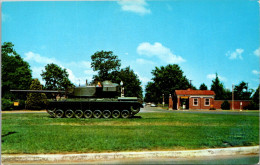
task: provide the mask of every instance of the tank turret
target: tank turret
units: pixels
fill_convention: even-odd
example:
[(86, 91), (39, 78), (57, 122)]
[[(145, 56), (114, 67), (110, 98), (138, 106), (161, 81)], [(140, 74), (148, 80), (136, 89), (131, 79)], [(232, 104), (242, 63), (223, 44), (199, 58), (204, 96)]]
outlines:
[(60, 118), (65, 117), (70, 118), (74, 117), (79, 118), (93, 118), (111, 118), (109, 117), (117, 118), (121, 117), (124, 118), (128, 118), (137, 114), (142, 106), (142, 101), (136, 97), (116, 97), (120, 95), (120, 88), (119, 84), (108, 81), (104, 81), (104, 82), (93, 85), (82, 86), (69, 88), (64, 91), (58, 90), (11, 90), (11, 92), (16, 92), (39, 93), (51, 93), (55, 98), (48, 100), (47, 108), (47, 112), (53, 117)]
[(110, 81), (105, 81), (101, 83), (99, 83), (96, 85), (92, 85), (82, 86), (71, 88), (66, 89), (66, 92), (68, 96), (73, 97), (86, 97), (86, 98), (90, 97), (105, 98), (116, 97), (120, 91), (119, 86), (117, 83), (113, 83)]

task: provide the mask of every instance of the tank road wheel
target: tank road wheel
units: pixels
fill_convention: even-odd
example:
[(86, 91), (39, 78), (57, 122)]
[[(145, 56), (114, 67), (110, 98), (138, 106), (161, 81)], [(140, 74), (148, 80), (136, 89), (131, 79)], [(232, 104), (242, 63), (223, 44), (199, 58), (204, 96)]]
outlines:
[(107, 119), (108, 118), (111, 116), (111, 111), (109, 110), (104, 110), (103, 113), (103, 117)]
[(93, 112), (93, 116), (96, 118), (100, 118), (102, 116), (102, 112), (100, 110), (96, 110)]
[(140, 111), (140, 107), (135, 107), (131, 106), (131, 108), (130, 108), (133, 113), (136, 114)]
[(112, 117), (115, 118), (119, 118), (120, 116), (120, 111), (118, 110), (113, 110), (112, 113)]
[(82, 110), (76, 110), (75, 113), (75, 117), (78, 118), (82, 118), (84, 114)]
[(56, 110), (47, 110), (47, 112), (51, 117), (55, 117), (55, 112), (54, 111)]
[(55, 111), (55, 117), (60, 118), (62, 118), (64, 114), (64, 111), (60, 109), (59, 109)]
[(93, 114), (94, 113), (90, 110), (86, 110), (84, 113), (85, 118), (91, 118)]
[(68, 118), (72, 118), (74, 116), (74, 112), (70, 109), (65, 111), (65, 116)]
[(121, 114), (122, 117), (124, 118), (128, 118), (130, 115), (130, 111), (128, 110), (123, 110)]

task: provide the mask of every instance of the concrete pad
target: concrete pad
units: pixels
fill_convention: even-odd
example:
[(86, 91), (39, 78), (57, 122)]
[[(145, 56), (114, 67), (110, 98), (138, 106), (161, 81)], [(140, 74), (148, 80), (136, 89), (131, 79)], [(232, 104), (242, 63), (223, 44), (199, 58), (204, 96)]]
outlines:
[(195, 150), (173, 151), (162, 151), (140, 152), (126, 152), (104, 153), (94, 153), (72, 154), (42, 154), (34, 155), (28, 154), (24, 155), (10, 154), (5, 154), (1, 155), (2, 163), (37, 163), (50, 162), (54, 163), (63, 162), (82, 162), (86, 161), (109, 160), (126, 159), (133, 158), (187, 158), (196, 157), (219, 156), (242, 155), (255, 154), (259, 154), (259, 146), (251, 146), (247, 147), (237, 147), (227, 148), (209, 149)]

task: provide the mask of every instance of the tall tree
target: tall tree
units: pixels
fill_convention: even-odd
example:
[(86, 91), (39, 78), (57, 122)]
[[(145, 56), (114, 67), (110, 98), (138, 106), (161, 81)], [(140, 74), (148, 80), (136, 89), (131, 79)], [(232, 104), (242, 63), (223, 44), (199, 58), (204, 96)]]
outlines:
[[(146, 91), (146, 93), (152, 93), (152, 91), (149, 91), (150, 87), (153, 87), (154, 89), (153, 93), (153, 98), (151, 98), (152, 96), (145, 95), (148, 97), (149, 97), (156, 102), (162, 102), (162, 94), (167, 97), (169, 94), (173, 94), (176, 89), (183, 89), (194, 88), (189, 82), (188, 80), (181, 69), (177, 64), (170, 64), (166, 66), (161, 66), (160, 68), (156, 67), (152, 72), (153, 76), (152, 80), (154, 81), (150, 83)], [(153, 86), (151, 83), (154, 83)], [(168, 100), (167, 98), (166, 101)]]
[(245, 107), (244, 108), (244, 109), (255, 110), (260, 110), (259, 103), (260, 103), (259, 100), (259, 85), (252, 97), (252, 99), (249, 105)]
[[(45, 106), (47, 102), (47, 98), (45, 94), (43, 93), (29, 93), (27, 94), (26, 107), (27, 109), (38, 110), (44, 108), (45, 108)], [(42, 85), (41, 85), (39, 80), (37, 79), (33, 79), (31, 84), (30, 86), (30, 90), (42, 90)]]
[(259, 85), (257, 89), (255, 92), (252, 97), (253, 102), (256, 103), (258, 108), (259, 108)]
[(120, 70), (121, 71), (113, 71), (110, 75), (109, 73), (108, 79), (111, 80), (111, 81), (119, 84), (122, 80), (123, 83), (124, 91), (124, 96), (129, 97), (137, 97), (141, 98), (143, 97), (142, 94), (141, 82), (138, 77), (130, 67), (131, 66), (129, 66), (125, 68)]
[(51, 63), (52, 64), (47, 64), (45, 67), (45, 71), (42, 71), (41, 77), (45, 80), (45, 88), (51, 90), (63, 90), (73, 85), (69, 79), (68, 77), (69, 75), (66, 70), (67, 69), (62, 69), (62, 68), (55, 64)]
[(259, 85), (257, 89), (255, 92), (252, 97), (252, 101), (253, 105), (252, 109), (259, 110), (260, 110), (259, 103), (260, 103), (259, 100)]
[(145, 88), (145, 92), (146, 90), (144, 101), (147, 102), (157, 102), (158, 100), (156, 96), (156, 90), (155, 83), (153, 82), (148, 82)]
[(207, 86), (203, 83), (202, 83), (199, 88), (201, 90), (208, 90)]
[(13, 99), (14, 97), (18, 97), (24, 99), (25, 99), (26, 95), (27, 94), (14, 94), (10, 93), (10, 89), (29, 89), (32, 78), (30, 67), (28, 63), (22, 59), (20, 55), (13, 49), (14, 45), (10, 42), (5, 42), (2, 46), (1, 52), (2, 58), (2, 63), (1, 67), (2, 71), (2, 97), (5, 98), (9, 98)]
[(108, 80), (109, 76), (109, 74), (113, 71), (117, 71), (119, 70), (121, 65), (121, 61), (119, 60), (117, 55), (114, 55), (112, 51), (105, 51), (101, 50), (103, 51), (98, 51), (93, 55), (91, 57), (92, 61), (91, 66), (92, 67), (94, 71), (98, 71), (98, 75), (97, 75), (93, 77), (94, 81), (96, 80), (101, 81)]
[(235, 86), (234, 89), (234, 94), (235, 100), (249, 100), (252, 93), (251, 91), (248, 91), (248, 87), (247, 82), (246, 84), (243, 80), (240, 84)]
[(216, 100), (225, 99), (225, 92), (223, 83), (220, 82), (219, 78), (217, 73), (216, 72), (216, 77), (213, 81), (212, 79), (211, 91), (212, 89), (215, 93), (216, 94), (215, 97)]

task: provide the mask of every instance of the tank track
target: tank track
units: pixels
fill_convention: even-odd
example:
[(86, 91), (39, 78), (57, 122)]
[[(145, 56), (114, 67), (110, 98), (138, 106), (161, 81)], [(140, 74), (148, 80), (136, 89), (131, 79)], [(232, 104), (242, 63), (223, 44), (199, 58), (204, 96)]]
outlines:
[(130, 118), (136, 114), (140, 111), (140, 107), (136, 108), (135, 109), (132, 105), (130, 108), (121, 110), (114, 109), (114, 110), (105, 109), (103, 110), (95, 109), (97, 110), (83, 110), (79, 109), (75, 110), (69, 109), (64, 110), (62, 109), (57, 109), (55, 108), (51, 110), (52, 109), (48, 109), (47, 112), (51, 117), (56, 118), (84, 118), (88, 119), (93, 118), (106, 118), (104, 119), (113, 118)]

